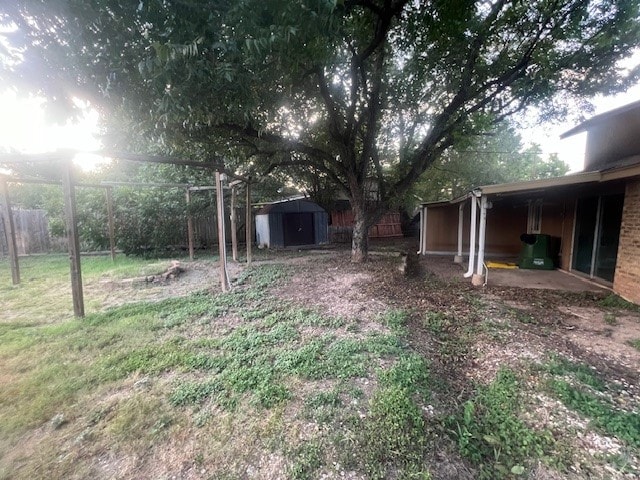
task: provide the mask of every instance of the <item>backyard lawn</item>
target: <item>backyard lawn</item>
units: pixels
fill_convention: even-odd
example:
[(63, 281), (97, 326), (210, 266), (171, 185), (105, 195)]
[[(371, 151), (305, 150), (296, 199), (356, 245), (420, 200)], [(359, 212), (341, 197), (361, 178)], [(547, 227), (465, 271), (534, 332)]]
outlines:
[(171, 260), (82, 258), (87, 318), (73, 319), (67, 256), (40, 256), (21, 259), (23, 283), (13, 287), (6, 258), (0, 265), (0, 479), (353, 479), (636, 478), (640, 473), (640, 310), (616, 298), (601, 295), (491, 288), (479, 289), (437, 278), (423, 259), (417, 273), (409, 278), (398, 272), (398, 257), (385, 251), (364, 265), (350, 264), (347, 250), (264, 254), (251, 268), (233, 267), (233, 290), (219, 292), (215, 257), (181, 262), (184, 272), (176, 278), (161, 279)]

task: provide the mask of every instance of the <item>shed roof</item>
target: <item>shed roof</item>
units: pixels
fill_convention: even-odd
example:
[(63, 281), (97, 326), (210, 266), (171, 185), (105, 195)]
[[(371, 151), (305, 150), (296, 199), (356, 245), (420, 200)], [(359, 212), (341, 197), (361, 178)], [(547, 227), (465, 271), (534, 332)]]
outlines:
[(324, 209), (312, 201), (303, 199), (296, 199), (292, 200), (286, 200), (273, 202), (262, 207), (255, 215), (264, 215), (272, 213), (291, 213), (314, 212), (325, 212)]

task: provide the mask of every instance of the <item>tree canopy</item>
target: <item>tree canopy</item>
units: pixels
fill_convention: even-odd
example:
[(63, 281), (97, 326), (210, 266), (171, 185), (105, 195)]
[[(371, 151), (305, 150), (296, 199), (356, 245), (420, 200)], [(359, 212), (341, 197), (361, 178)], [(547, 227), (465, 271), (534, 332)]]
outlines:
[(18, 0), (0, 5), (3, 41), (0, 50), (4, 65), (0, 81), (22, 84), (49, 97), (56, 106), (67, 106), (72, 95), (86, 98), (112, 115), (129, 119), (135, 128), (128, 131), (160, 142), (169, 149), (185, 149), (207, 159), (220, 154), (244, 172), (258, 177), (283, 168), (300, 167), (336, 185), (349, 195), (355, 215), (353, 260), (366, 259), (368, 228), (389, 205), (406, 193), (424, 171), (452, 146), (531, 106), (543, 106), (546, 116), (562, 115), (578, 98), (623, 90), (637, 79), (636, 71), (625, 77), (615, 64), (638, 46), (640, 37), (639, 0), (330, 0), (91, 0)]
[[(569, 166), (553, 153), (545, 160), (539, 145), (534, 144), (524, 148), (520, 137), (511, 126), (504, 124), (498, 128), (483, 135), (474, 137), (468, 141), (444, 152), (419, 179), (409, 191), (409, 196), (420, 201), (432, 201), (449, 200), (464, 194), (477, 186), (523, 181), (562, 176), (569, 171)], [(413, 209), (413, 205), (406, 205), (409, 212)]]

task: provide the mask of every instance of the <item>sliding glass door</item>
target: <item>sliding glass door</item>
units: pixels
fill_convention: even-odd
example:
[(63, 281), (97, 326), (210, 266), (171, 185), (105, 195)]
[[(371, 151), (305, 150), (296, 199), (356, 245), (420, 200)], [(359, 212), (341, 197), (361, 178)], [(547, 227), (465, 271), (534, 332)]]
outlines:
[(574, 242), (573, 269), (593, 277), (600, 278), (612, 282), (614, 278), (624, 198), (624, 194), (606, 195), (583, 198), (578, 200), (576, 211), (576, 222)]

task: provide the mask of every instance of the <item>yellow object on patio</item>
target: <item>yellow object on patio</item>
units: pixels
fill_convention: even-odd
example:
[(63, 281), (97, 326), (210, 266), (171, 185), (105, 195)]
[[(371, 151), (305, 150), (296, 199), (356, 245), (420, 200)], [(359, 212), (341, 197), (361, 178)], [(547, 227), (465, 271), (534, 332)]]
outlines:
[(519, 266), (515, 263), (501, 262), (491, 261), (487, 261), (486, 264), (487, 268), (502, 269), (517, 269), (518, 267)]

